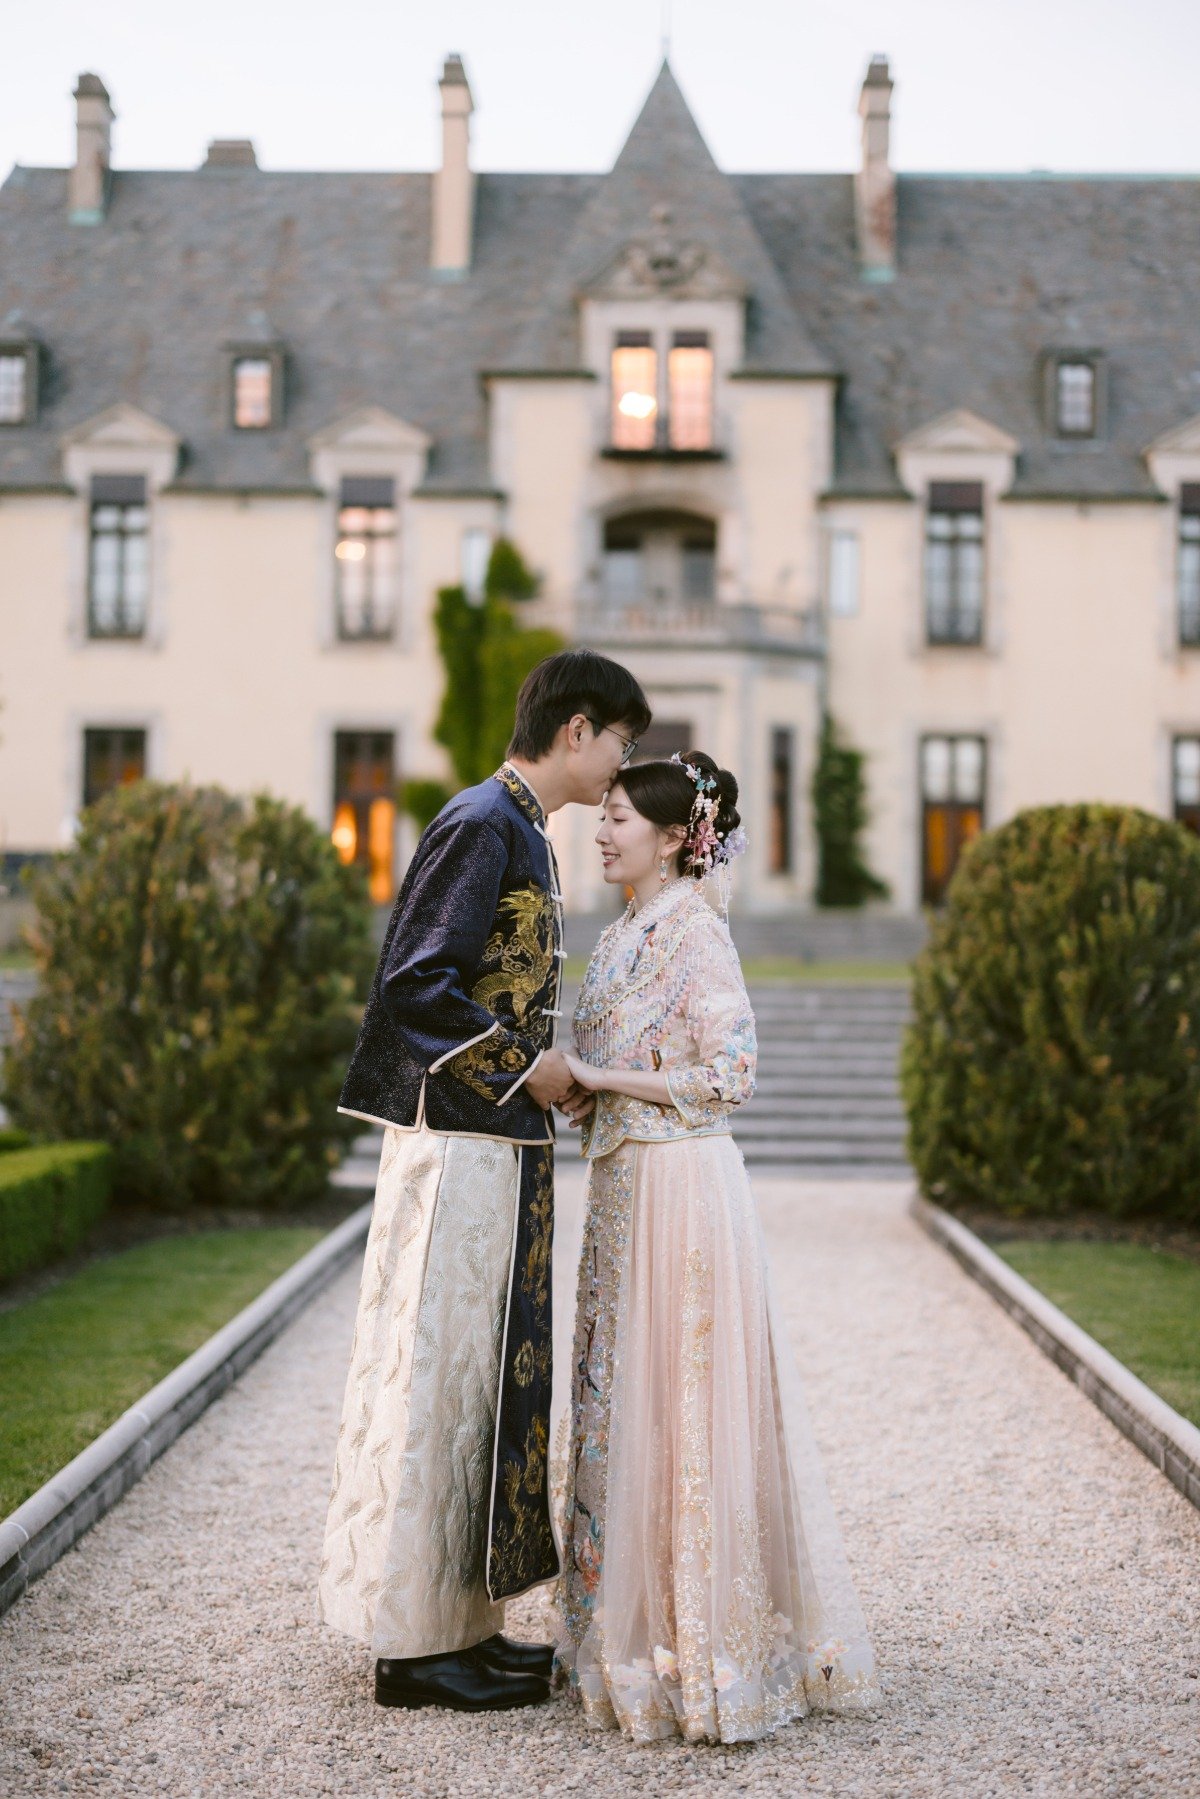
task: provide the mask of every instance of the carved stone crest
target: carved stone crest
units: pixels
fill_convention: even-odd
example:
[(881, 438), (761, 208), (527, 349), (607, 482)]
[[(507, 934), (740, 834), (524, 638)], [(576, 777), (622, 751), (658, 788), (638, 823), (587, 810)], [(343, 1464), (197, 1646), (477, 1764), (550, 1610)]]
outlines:
[(746, 289), (726, 262), (700, 242), (682, 240), (674, 226), (672, 209), (664, 203), (656, 203), (651, 210), (650, 230), (644, 235), (631, 239), (582, 289), (590, 297), (635, 298), (662, 295), (684, 298), (720, 298), (741, 297)]

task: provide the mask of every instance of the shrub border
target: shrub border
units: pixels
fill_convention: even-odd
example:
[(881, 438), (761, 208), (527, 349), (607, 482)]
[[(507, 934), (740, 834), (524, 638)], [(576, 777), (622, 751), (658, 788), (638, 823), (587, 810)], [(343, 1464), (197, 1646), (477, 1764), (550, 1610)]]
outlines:
[(908, 1210), (915, 1222), (944, 1247), (1003, 1308), (1066, 1375), (1195, 1507), (1200, 1508), (1200, 1431), (988, 1247), (959, 1220), (915, 1191)]
[(373, 1203), (368, 1200), (144, 1396), (0, 1524), (0, 1615), (11, 1607), (35, 1578), (46, 1571), (140, 1479), (152, 1462), (182, 1434), (352, 1259), (367, 1239)]

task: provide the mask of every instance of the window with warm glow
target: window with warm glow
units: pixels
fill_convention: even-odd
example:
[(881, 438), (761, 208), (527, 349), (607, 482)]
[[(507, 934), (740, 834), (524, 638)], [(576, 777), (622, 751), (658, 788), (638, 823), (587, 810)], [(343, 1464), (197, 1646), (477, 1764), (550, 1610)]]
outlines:
[(1059, 361), (1056, 370), (1056, 423), (1059, 434), (1067, 436), (1089, 436), (1094, 434), (1096, 423), (1095, 367), (1089, 361)]
[(397, 553), (396, 512), (394, 506), (342, 506), (339, 511), (336, 546), (338, 632), (341, 637), (355, 639), (389, 637), (394, 625)]
[(0, 353), (0, 424), (18, 424), (25, 422), (27, 407), (27, 358), (23, 352), (11, 353)]
[(619, 449), (652, 449), (657, 441), (658, 404), (657, 393), (657, 357), (649, 332), (619, 332), (612, 354), (611, 376), (612, 394), (612, 447)]
[(942, 901), (962, 851), (982, 830), (985, 792), (986, 743), (981, 736), (929, 736), (922, 740), (920, 771), (922, 808), (922, 898), (926, 904), (938, 904)]
[(370, 898), (376, 905), (389, 903), (395, 898), (394, 855), (396, 808), (395, 740), (392, 732), (348, 731), (335, 733), (334, 760), (334, 801), (331, 837), (341, 863), (362, 865), (366, 873)]
[(670, 446), (680, 450), (709, 450), (713, 444), (712, 402), (713, 398), (713, 358), (707, 332), (676, 331), (668, 357), (668, 413)]
[(236, 359), (233, 366), (234, 395), (233, 400), (234, 425), (241, 429), (253, 429), (269, 427), (272, 421), (272, 363), (268, 357), (242, 357)]
[(1193, 736), (1181, 736), (1174, 740), (1172, 754), (1173, 809), (1175, 819), (1194, 831), (1200, 833), (1200, 738)]
[(84, 729), (84, 762), (83, 805), (89, 806), (112, 789), (144, 779), (146, 771), (146, 731), (142, 728), (105, 727)]

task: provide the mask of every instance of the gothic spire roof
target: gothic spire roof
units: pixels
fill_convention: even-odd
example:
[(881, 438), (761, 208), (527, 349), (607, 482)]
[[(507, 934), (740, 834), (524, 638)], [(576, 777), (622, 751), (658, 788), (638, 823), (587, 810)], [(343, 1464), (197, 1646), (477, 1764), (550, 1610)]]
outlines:
[(579, 367), (577, 299), (601, 269), (629, 246), (662, 229), (697, 253), (708, 252), (732, 272), (747, 300), (746, 369), (791, 374), (830, 374), (830, 365), (813, 345), (788, 297), (779, 274), (741, 202), (734, 181), (717, 167), (668, 63), (665, 59), (609, 175), (599, 180), (564, 246), (540, 305), (516, 344), (507, 366), (537, 370)]

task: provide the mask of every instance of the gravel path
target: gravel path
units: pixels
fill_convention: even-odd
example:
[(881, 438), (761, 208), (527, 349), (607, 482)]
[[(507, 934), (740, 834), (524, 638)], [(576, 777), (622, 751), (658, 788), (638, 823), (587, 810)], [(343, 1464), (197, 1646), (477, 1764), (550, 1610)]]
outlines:
[[(1200, 1794), (1200, 1516), (1083, 1398), (982, 1291), (906, 1217), (900, 1183), (799, 1183), (759, 1177), (755, 1186), (887, 1694), (877, 1721), (802, 1720), (764, 1745), (638, 1749), (586, 1728), (566, 1700), (493, 1718), (383, 1711), (371, 1702), (367, 1653), (314, 1622), (313, 1584), (357, 1290), (357, 1270), (345, 1273), (156, 1465), (124, 1501), (0, 1621), (0, 1790), (7, 1794), (231, 1795), (489, 1795), (711, 1791), (911, 1796)], [(562, 1181), (560, 1243), (569, 1285), (579, 1186)], [(515, 1634), (539, 1635), (537, 1594), (509, 1609)]]

